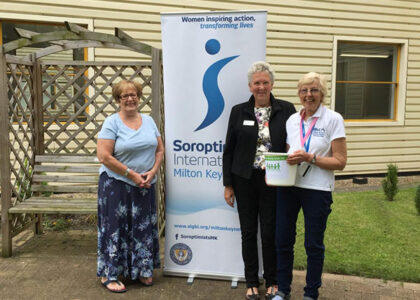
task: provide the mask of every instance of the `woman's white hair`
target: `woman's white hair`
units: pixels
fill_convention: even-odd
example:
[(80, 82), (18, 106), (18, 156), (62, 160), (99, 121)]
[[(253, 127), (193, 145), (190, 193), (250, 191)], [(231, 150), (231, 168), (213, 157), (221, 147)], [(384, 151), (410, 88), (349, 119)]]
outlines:
[(264, 61), (255, 61), (250, 67), (248, 71), (248, 83), (251, 83), (253, 75), (258, 72), (266, 72), (269, 74), (270, 80), (273, 85), (274, 81), (274, 73), (272, 68), (271, 65)]
[(299, 95), (300, 88), (304, 85), (309, 85), (315, 82), (318, 82), (319, 89), (322, 94), (322, 100), (326, 97), (328, 92), (327, 85), (327, 81), (326, 76), (320, 74), (315, 72), (310, 72), (306, 74), (299, 80), (299, 81), (297, 85), (298, 93)]

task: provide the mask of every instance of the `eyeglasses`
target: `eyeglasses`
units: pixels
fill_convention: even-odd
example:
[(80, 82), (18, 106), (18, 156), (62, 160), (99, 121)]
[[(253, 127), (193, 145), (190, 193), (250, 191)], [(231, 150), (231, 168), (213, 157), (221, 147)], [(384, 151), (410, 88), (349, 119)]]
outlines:
[(131, 97), (132, 99), (136, 99), (138, 98), (137, 94), (122, 94), (121, 96), (120, 94), (120, 99), (126, 100), (130, 98)]
[(313, 88), (309, 89), (303, 88), (305, 89), (300, 89), (299, 92), (301, 95), (305, 95), (309, 92), (308, 91), (313, 95), (317, 94), (321, 91), (317, 88)]

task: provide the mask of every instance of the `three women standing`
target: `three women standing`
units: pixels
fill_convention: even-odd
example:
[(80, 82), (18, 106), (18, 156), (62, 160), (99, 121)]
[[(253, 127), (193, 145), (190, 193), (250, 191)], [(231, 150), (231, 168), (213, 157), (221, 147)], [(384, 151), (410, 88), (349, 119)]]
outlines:
[(160, 134), (152, 118), (138, 112), (138, 107), (143, 88), (138, 82), (123, 80), (112, 87), (112, 94), (121, 109), (118, 113), (112, 115), (105, 120), (98, 137), (97, 152), (98, 159), (101, 163), (98, 191), (98, 249), (97, 276), (101, 277), (102, 284), (110, 291), (120, 293), (126, 291), (125, 285), (118, 280), (119, 276), (129, 277), (133, 280), (139, 279), (142, 284), (149, 286), (153, 283), (153, 269), (160, 266), (159, 251), (159, 245), (154, 185), (156, 181), (156, 176), (163, 159), (164, 149)]

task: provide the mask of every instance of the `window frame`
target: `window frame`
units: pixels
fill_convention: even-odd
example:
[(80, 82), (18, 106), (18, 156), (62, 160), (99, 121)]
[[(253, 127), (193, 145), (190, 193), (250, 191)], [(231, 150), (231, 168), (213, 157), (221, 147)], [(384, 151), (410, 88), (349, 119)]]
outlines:
[(346, 126), (399, 126), (404, 125), (405, 117), (406, 90), (407, 72), (408, 46), (408, 40), (402, 39), (374, 38), (366, 37), (334, 36), (333, 45), (333, 57), (331, 91), (331, 108), (335, 111), (336, 98), (335, 100), (336, 90), (337, 62), (338, 42), (347, 42), (381, 44), (391, 44), (399, 46), (398, 52), (399, 54), (397, 60), (397, 72), (396, 76), (398, 84), (397, 90), (394, 94), (394, 113), (393, 118), (387, 119), (344, 119)]

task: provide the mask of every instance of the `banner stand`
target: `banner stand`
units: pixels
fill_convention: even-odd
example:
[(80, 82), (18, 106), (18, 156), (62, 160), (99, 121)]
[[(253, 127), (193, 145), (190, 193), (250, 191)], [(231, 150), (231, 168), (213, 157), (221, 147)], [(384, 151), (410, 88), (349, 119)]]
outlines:
[(244, 280), (244, 268), (241, 251), (241, 234), (237, 209), (227, 205), (224, 199), (223, 190), (222, 158), (229, 116), (232, 106), (248, 100), (251, 94), (248, 85), (248, 69), (253, 62), (265, 60), (267, 21), (267, 10), (261, 11), (239, 11), (176, 13), (161, 13), (165, 122), (165, 158), (166, 210), (164, 275), (187, 276), (187, 282), (192, 284), (196, 277), (227, 280), (232, 282), (231, 286), (236, 287), (238, 281)]
[(222, 280), (231, 281), (232, 283), (232, 288), (236, 288), (239, 281), (240, 282), (245, 282), (245, 278), (243, 277), (224, 275), (221, 274), (219, 275), (211, 273), (207, 273), (207, 274), (201, 271), (198, 273), (188, 273), (180, 271), (165, 271), (164, 269), (163, 274), (165, 276), (170, 276), (185, 277), (187, 278), (187, 282), (188, 284), (192, 284), (195, 278), (200, 277), (198, 278), (209, 279)]

